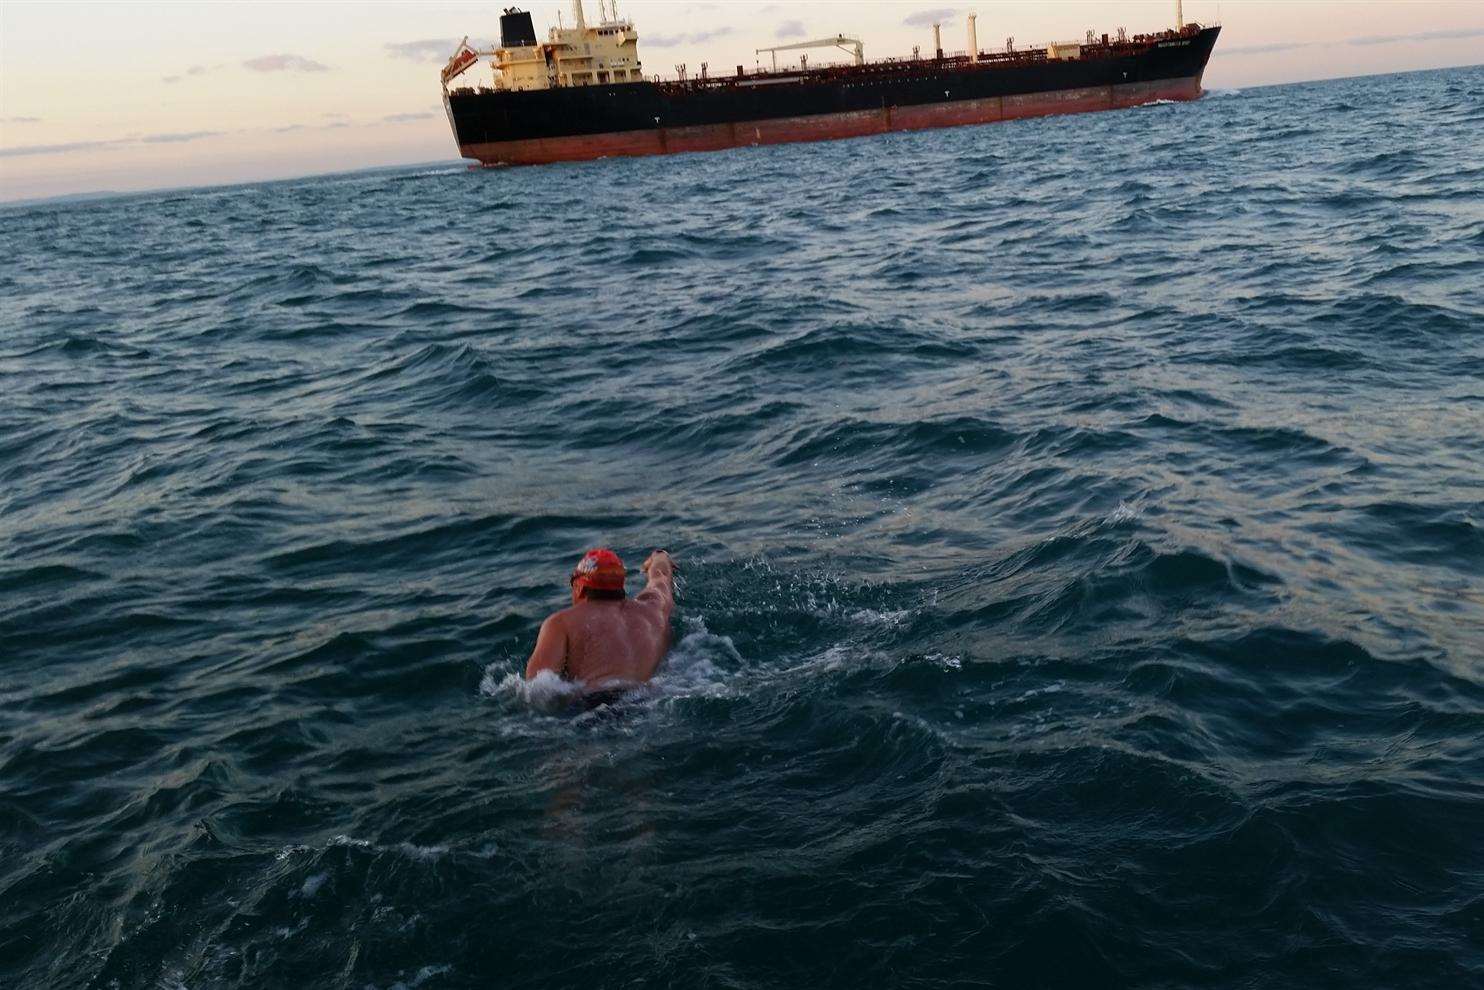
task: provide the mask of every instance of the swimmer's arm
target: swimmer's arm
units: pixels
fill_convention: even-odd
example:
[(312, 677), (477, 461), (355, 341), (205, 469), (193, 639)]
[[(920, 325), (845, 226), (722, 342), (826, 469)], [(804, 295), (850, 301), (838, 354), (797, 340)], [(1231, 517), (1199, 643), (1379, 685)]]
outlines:
[(639, 602), (659, 604), (667, 620), (674, 607), (673, 563), (667, 552), (657, 549), (644, 563), (643, 570), (647, 578), (646, 588), (635, 597)]
[(524, 678), (530, 681), (543, 671), (549, 671), (560, 677), (565, 669), (567, 648), (565, 627), (558, 615), (551, 615), (542, 624), (535, 647), (526, 667)]

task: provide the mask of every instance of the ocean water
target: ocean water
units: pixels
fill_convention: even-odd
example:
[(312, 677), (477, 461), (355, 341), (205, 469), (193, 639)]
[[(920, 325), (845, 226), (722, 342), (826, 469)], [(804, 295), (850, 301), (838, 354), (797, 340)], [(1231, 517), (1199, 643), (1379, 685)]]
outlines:
[[(1203, 102), (836, 143), (517, 170), (405, 169), (0, 211), (0, 982), (11, 987), (1450, 987), (1484, 984), (1484, 70), (1470, 69), (1209, 94)], [(598, 543), (637, 563), (665, 545), (683, 565), (674, 651), (655, 683), (612, 706), (575, 712), (559, 685), (518, 680), (540, 619), (564, 602), (569, 567)]]

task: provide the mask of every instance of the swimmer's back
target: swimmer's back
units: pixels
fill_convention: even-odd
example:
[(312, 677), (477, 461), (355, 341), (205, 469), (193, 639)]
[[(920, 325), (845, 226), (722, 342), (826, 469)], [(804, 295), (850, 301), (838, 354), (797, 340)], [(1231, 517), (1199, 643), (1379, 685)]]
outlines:
[(573, 605), (549, 616), (542, 626), (525, 674), (527, 680), (547, 671), (597, 689), (617, 682), (636, 683), (650, 680), (670, 647), (670, 622), (674, 607), (673, 564), (664, 550), (654, 551), (641, 567), (648, 583), (638, 595), (630, 599), (623, 593), (624, 573), (620, 559), (609, 550), (594, 550), (584, 557), (571, 579)]
[(565, 628), (567, 647), (567, 678), (594, 686), (609, 682), (643, 682), (652, 677), (669, 648), (669, 612), (652, 599), (641, 597), (616, 601), (583, 601), (559, 613)]

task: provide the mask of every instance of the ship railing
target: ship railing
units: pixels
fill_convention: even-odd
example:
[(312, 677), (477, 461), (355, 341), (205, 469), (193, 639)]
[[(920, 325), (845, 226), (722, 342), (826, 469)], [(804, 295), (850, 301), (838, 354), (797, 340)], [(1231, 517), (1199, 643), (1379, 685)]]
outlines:
[[(756, 79), (815, 78), (840, 72), (856, 73), (864, 70), (868, 73), (874, 68), (889, 73), (911, 71), (916, 67), (935, 64), (953, 64), (961, 68), (974, 64), (966, 50), (944, 51), (942, 58), (927, 53), (916, 57), (894, 57), (872, 60), (860, 66), (848, 61), (812, 63), (806, 66), (782, 66), (775, 70), (759, 65), (750, 70), (743, 68), (740, 73), (724, 73), (705, 77), (652, 75), (646, 78), (653, 84), (682, 89), (700, 89), (723, 88)], [(1096, 35), (1090, 44), (1086, 38), (1037, 44), (1016, 44), (1008, 47), (981, 50), (977, 64), (988, 69), (1028, 63), (1045, 63), (1051, 48), (1077, 48), (1081, 59), (1114, 50), (1148, 46), (1163, 40), (1192, 36), (1210, 26), (1188, 22), (1180, 32), (1173, 29), (1146, 34), (1128, 35), (1121, 39), (1110, 33), (1105, 43), (1103, 34)]]

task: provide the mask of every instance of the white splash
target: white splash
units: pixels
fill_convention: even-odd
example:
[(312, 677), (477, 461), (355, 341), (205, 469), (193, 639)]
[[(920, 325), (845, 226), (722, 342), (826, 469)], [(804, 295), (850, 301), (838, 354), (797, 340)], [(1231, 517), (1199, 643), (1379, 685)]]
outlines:
[(925, 659), (933, 663), (944, 670), (953, 671), (961, 670), (963, 664), (962, 657), (955, 655), (947, 655), (935, 652), (927, 655)]
[(397, 844), (396, 849), (414, 859), (422, 861), (427, 861), (446, 854), (450, 851), (448, 846), (443, 845), (425, 846), (420, 846), (405, 841)]
[(309, 917), (299, 919), (301, 920), (293, 927), (285, 926), (277, 926), (274, 930), (274, 934), (281, 939), (289, 939), (303, 932), (309, 925)]
[(862, 651), (845, 644), (836, 643), (826, 648), (823, 652), (807, 657), (800, 662), (779, 672), (779, 677), (789, 677), (800, 674), (813, 674), (826, 673), (843, 669), (853, 669), (861, 665)]
[(1038, 696), (1060, 692), (1064, 690), (1065, 686), (1063, 682), (1058, 681), (1046, 686), (1029, 690), (1019, 696), (1015, 701), (1024, 701)]
[(828, 674), (838, 671), (851, 671), (869, 668), (881, 670), (889, 669), (901, 661), (898, 656), (855, 643), (834, 643), (821, 652), (806, 657), (796, 664), (776, 671), (768, 676), (771, 681), (788, 681), (801, 675), (810, 676)]
[(409, 982), (400, 981), (391, 985), (390, 990), (413, 990), (434, 977), (450, 972), (453, 968), (448, 965), (439, 965), (435, 966), (425, 966), (418, 970)]
[(529, 681), (518, 672), (511, 672), (501, 662), (494, 662), (487, 667), (479, 685), (480, 692), (487, 696), (509, 701), (540, 711), (549, 712), (558, 710), (568, 705), (584, 689), (581, 684), (562, 680), (558, 675), (550, 671), (542, 671)]
[[(498, 854), (498, 844), (490, 842), (475, 850), (457, 850), (442, 844), (424, 846), (405, 841), (390, 845), (379, 845), (368, 840), (340, 834), (333, 837), (324, 847), (296, 844), (282, 847), (276, 855), (276, 861), (282, 861), (298, 854), (336, 847), (371, 850), (377, 853), (394, 852), (414, 860), (427, 862), (449, 854), (465, 854), (487, 859)], [(313, 896), (328, 878), (328, 872), (309, 877), (304, 883), (300, 893), (304, 896)]]
[(687, 616), (684, 620), (685, 634), (672, 648), (645, 692), (656, 698), (673, 697), (720, 697), (735, 691), (735, 684), (722, 665), (731, 666), (741, 663), (741, 657), (731, 637), (711, 633), (700, 616)]
[(866, 608), (860, 608), (847, 613), (846, 618), (850, 621), (860, 625), (894, 627), (900, 626), (911, 618), (915, 612), (911, 609), (887, 610), (877, 610)]

